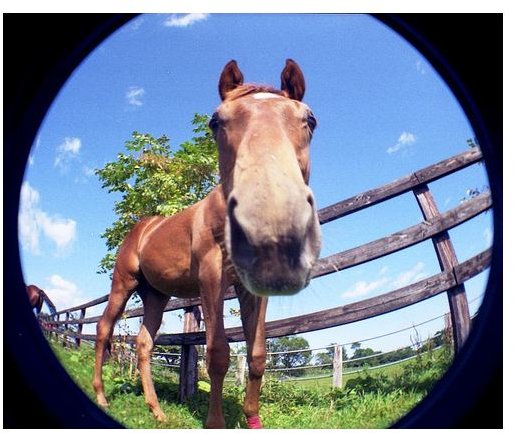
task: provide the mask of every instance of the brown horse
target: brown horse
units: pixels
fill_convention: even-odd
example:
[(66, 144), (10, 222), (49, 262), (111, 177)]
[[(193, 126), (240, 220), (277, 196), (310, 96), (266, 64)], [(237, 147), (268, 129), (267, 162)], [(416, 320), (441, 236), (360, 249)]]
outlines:
[(312, 193), (308, 186), (309, 172), (309, 145), (316, 122), (309, 107), (301, 102), (305, 91), (305, 82), (301, 70), (294, 61), (288, 59), (281, 76), (281, 90), (260, 86), (243, 84), (243, 76), (234, 60), (223, 68), (219, 82), (219, 92), (222, 102), (211, 118), (210, 127), (218, 145), (221, 186), (216, 187), (206, 198), (180, 213), (170, 217), (151, 217), (136, 224), (123, 242), (117, 257), (108, 304), (97, 326), (96, 352), (93, 385), (99, 405), (107, 405), (102, 382), (102, 367), (104, 352), (111, 337), (115, 323), (122, 313), (129, 297), (137, 290), (144, 304), (144, 320), (136, 340), (138, 361), (146, 403), (158, 420), (166, 420), (159, 405), (151, 376), (150, 360), (155, 336), (161, 324), (163, 311), (170, 297), (201, 297), (206, 331), (206, 359), (211, 388), (206, 427), (213, 428), (224, 427), (222, 408), (222, 390), (224, 378), (229, 366), (229, 349), (223, 325), (223, 304), (225, 291), (231, 284), (236, 287), (241, 309), (241, 317), (247, 343), (249, 375), (243, 409), (250, 427), (261, 427), (259, 416), (259, 393), (265, 365), (265, 317), (268, 295), (284, 295), (297, 293), (308, 284), (312, 267), (319, 256), (320, 246), (320, 228)]
[(37, 314), (41, 312), (44, 301), (50, 310), (51, 314), (55, 314), (56, 310), (55, 306), (46, 293), (41, 289), (35, 285), (27, 285), (26, 287), (27, 295), (29, 299), (29, 302), (32, 308), (35, 309)]

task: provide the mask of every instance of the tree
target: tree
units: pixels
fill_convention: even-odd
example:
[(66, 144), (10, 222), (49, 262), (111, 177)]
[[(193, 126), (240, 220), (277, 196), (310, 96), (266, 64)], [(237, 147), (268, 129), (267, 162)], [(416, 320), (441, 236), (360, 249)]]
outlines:
[[(288, 336), (284, 337), (270, 339), (268, 348), (270, 352), (288, 352), (283, 354), (272, 354), (271, 357), (272, 364), (274, 367), (287, 368), (294, 368), (307, 365), (311, 359), (313, 353), (309, 350), (309, 344), (307, 340), (301, 337), (295, 336)], [(288, 375), (302, 375), (297, 371), (292, 370), (287, 372)], [(298, 352), (298, 350), (304, 350), (306, 349), (309, 351), (304, 351)]]
[[(325, 352), (321, 352), (316, 355), (316, 359), (315, 363), (319, 365), (330, 364), (334, 363), (333, 362), (335, 349), (334, 350), (334, 345), (338, 345), (335, 343), (331, 343), (329, 348), (327, 348)], [(343, 360), (347, 360), (348, 356), (347, 355), (346, 349), (343, 345), (342, 348), (342, 354)]]
[(361, 347), (361, 343), (359, 342), (354, 342), (352, 343), (350, 348), (355, 351), (356, 350), (360, 348)]
[(361, 360), (357, 360), (362, 358), (377, 354), (377, 355), (381, 353), (380, 351), (375, 351), (370, 348), (362, 348), (361, 342), (355, 342), (351, 344), (351, 348), (354, 352), (352, 356), (349, 360), (352, 360), (345, 365), (348, 367), (358, 367), (366, 365), (373, 366), (378, 365), (377, 358), (372, 358)]
[(107, 273), (113, 269), (118, 249), (126, 235), (135, 224), (144, 217), (155, 215), (170, 216), (195, 203), (207, 195), (218, 182), (217, 147), (208, 126), (209, 116), (195, 114), (192, 122), (194, 135), (192, 139), (181, 144), (177, 150), (173, 151), (166, 136), (155, 138), (151, 134), (132, 133), (132, 139), (125, 143), (126, 153), (118, 153), (116, 161), (107, 163), (104, 167), (95, 171), (102, 183), (102, 188), (107, 189), (109, 193), (121, 193), (121, 199), (115, 202), (114, 210), (119, 218), (102, 233), (101, 237), (105, 239), (108, 251), (99, 264), (99, 273)]

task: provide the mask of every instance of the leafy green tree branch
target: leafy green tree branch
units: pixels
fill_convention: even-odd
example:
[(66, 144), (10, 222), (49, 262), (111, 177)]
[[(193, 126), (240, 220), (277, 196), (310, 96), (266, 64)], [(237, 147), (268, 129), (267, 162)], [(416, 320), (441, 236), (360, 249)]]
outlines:
[(118, 218), (100, 236), (105, 239), (108, 253), (100, 260), (98, 273), (108, 273), (112, 271), (118, 250), (123, 240), (132, 227), (144, 217), (156, 215), (168, 216), (176, 213), (204, 198), (218, 182), (217, 146), (208, 127), (209, 116), (195, 114), (192, 122), (194, 135), (192, 139), (181, 144), (176, 151), (172, 150), (169, 138), (164, 135), (156, 138), (149, 134), (132, 133), (132, 139), (125, 143), (125, 152), (118, 153), (116, 160), (95, 171), (105, 189), (110, 193), (120, 194), (121, 198), (114, 203), (114, 210)]

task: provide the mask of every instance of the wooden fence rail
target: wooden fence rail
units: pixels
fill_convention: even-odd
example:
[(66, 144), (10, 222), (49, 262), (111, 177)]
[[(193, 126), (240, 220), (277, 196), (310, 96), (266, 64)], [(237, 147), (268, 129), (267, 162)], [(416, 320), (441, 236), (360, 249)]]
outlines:
[[(455, 208), (435, 218), (430, 219), (411, 227), (380, 239), (349, 250), (320, 259), (316, 264), (313, 271), (313, 278), (322, 276), (349, 268), (387, 255), (414, 245), (438, 235), (474, 217), (490, 208), (492, 204), (490, 194), (487, 192), (462, 203)], [(202, 304), (199, 297), (190, 299), (173, 299), (168, 302), (165, 311), (172, 311)], [(57, 321), (50, 321), (49, 324), (85, 324), (96, 323), (101, 316)], [(64, 314), (94, 306), (106, 302), (108, 295), (97, 299), (95, 304), (89, 303), (55, 313), (57, 315)], [(125, 311), (125, 319), (143, 316), (143, 307)], [(236, 298), (235, 288), (230, 287), (225, 294), (225, 299), (231, 299)]]
[[(318, 215), (321, 225), (364, 209), (412, 190), (418, 186), (441, 178), (469, 166), (482, 160), (482, 155), (478, 147), (467, 151), (437, 163), (378, 188), (365, 192), (319, 210)], [(201, 304), (199, 298), (191, 299), (171, 299), (164, 311), (170, 311), (185, 308), (189, 306)], [(108, 294), (86, 303), (59, 311), (55, 313), (58, 315), (91, 307), (104, 303), (108, 300)], [(231, 287), (226, 293), (225, 299), (231, 299), (236, 298), (235, 290)], [(125, 312), (132, 317), (136, 317), (142, 315), (142, 309)], [(94, 323), (100, 318), (96, 316), (94, 321), (83, 323)]]
[[(478, 162), (483, 158), (479, 148), (473, 148), (387, 184), (336, 203), (318, 211), (320, 223), (324, 224), (409, 192), (413, 193), (422, 214), (423, 222), (371, 242), (318, 260), (313, 271), (313, 278), (320, 277), (374, 260), (431, 239), (440, 264), (441, 272), (423, 280), (376, 297), (314, 313), (268, 322), (266, 326), (266, 336), (270, 338), (324, 329), (374, 317), (420, 302), (443, 292), (448, 294), (455, 348), (457, 352), (462, 346), (470, 329), (469, 310), (465, 293), (464, 282), (483, 271), (491, 264), (491, 249), (486, 250), (462, 263), (458, 263), (448, 231), (491, 208), (492, 202), (490, 193), (486, 192), (463, 202), (451, 210), (440, 213), (428, 186), (432, 182)], [(200, 298), (187, 299), (173, 299), (168, 302), (165, 311), (184, 309), (191, 317), (186, 323), (192, 326), (185, 329), (186, 333), (172, 334), (160, 334), (155, 343), (161, 345), (183, 345), (184, 366), (180, 370), (191, 377), (191, 370), (195, 365), (194, 345), (205, 344), (205, 333), (198, 331)], [(58, 333), (64, 333), (80, 344), (80, 340), (95, 340), (95, 335), (82, 334), (82, 325), (97, 323), (101, 316), (85, 317), (86, 309), (104, 303), (109, 299), (106, 295), (89, 302), (59, 311), (46, 324)], [(229, 342), (244, 341), (242, 326), (225, 330)], [(126, 319), (143, 316), (142, 307), (125, 311)], [(234, 287), (229, 287), (225, 294), (225, 299), (237, 298)], [(135, 336), (124, 337), (128, 342), (135, 342)], [(69, 325), (77, 325), (77, 331), (70, 331)], [(59, 320), (64, 313), (66, 320)], [(80, 316), (75, 318), (74, 311)]]
[[(412, 305), (446, 291), (462, 283), (486, 269), (490, 265), (492, 249), (488, 249), (460, 264), (450, 271), (446, 271), (385, 294), (357, 302), (321, 311), (273, 321), (266, 322), (266, 337), (271, 338), (292, 335), (311, 331), (315, 331), (359, 321), (377, 316)], [(191, 333), (161, 334), (156, 338), (156, 345), (205, 345), (205, 332), (201, 332)], [(245, 341), (242, 327), (226, 328), (226, 334), (228, 341), (232, 343)], [(96, 335), (69, 333), (69, 336), (89, 340), (94, 340)], [(135, 336), (126, 336), (127, 342), (135, 342)]]

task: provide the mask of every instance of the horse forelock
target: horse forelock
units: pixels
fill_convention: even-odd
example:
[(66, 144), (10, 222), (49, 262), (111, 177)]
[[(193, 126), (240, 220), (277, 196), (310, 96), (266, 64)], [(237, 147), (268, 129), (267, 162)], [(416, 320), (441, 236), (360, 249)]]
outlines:
[(247, 96), (252, 94), (261, 93), (268, 93), (275, 94), (279, 96), (287, 96), (284, 91), (273, 88), (272, 86), (255, 84), (244, 84), (239, 86), (227, 93), (226, 97), (226, 101), (230, 101)]

